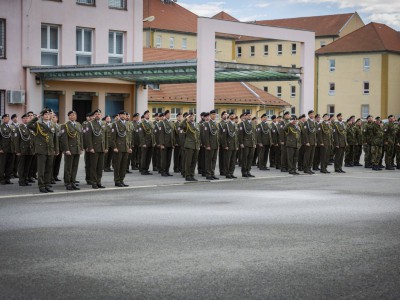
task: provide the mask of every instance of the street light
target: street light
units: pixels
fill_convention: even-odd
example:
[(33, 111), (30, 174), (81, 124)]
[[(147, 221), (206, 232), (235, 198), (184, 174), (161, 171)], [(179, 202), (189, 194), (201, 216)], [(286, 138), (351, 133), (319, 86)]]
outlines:
[(155, 16), (150, 16), (144, 19), (143, 18), (143, 22), (151, 22), (155, 20)]

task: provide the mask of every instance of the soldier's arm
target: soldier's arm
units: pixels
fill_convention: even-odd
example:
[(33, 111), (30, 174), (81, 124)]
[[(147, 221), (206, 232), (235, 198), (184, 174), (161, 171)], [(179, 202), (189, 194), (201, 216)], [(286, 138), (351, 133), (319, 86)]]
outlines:
[(67, 134), (66, 127), (68, 125), (64, 124), (62, 126), (61, 124), (60, 131), (61, 135), (60, 136), (60, 144), (61, 148), (60, 151), (64, 152), (69, 151), (69, 146)]
[(89, 122), (86, 126), (85, 136), (86, 140), (86, 145), (88, 150), (92, 150), (93, 148), (93, 147), (92, 130), (91, 125)]
[(165, 126), (163, 122), (161, 122), (159, 127), (160, 127), (159, 131), (158, 132), (158, 139), (159, 145), (163, 145), (164, 147), (166, 138), (165, 134), (166, 136), (165, 130)]
[[(16, 131), (16, 135), (14, 137), (14, 142), (15, 152), (16, 154), (20, 154), (21, 153), (20, 146), (20, 142), (21, 136), (20, 136), (21, 134), (19, 129), (17, 126)], [(0, 137), (1, 139), (1, 134)]]
[(33, 118), (31, 121), (28, 122), (27, 127), (29, 129), (34, 131), (36, 130), (35, 126), (36, 127), (35, 125), (38, 120), (38, 117)]
[(207, 147), (211, 147), (210, 136), (211, 125), (208, 123), (204, 123), (203, 135), (204, 146)]
[(117, 126), (119, 126), (115, 123), (113, 123), (111, 128), (111, 132), (110, 145), (108, 145), (110, 148), (115, 149), (117, 148), (117, 142), (116, 144), (117, 136)]
[(305, 123), (304, 123), (301, 128), (301, 129), (303, 144), (309, 144), (309, 141), (308, 132), (307, 128), (303, 128), (306, 127)]

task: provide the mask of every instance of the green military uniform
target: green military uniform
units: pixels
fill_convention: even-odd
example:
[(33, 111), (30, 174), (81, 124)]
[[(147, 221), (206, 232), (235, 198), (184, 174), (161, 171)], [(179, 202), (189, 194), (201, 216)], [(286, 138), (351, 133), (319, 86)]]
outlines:
[(130, 151), (128, 152), (128, 156), (126, 164), (126, 173), (131, 173), (129, 170), (129, 166), (131, 165), (133, 148), (134, 147), (133, 142), (133, 137), (134, 127), (132, 121), (126, 120), (125, 122), (126, 128), (128, 132), (130, 141)]
[(268, 160), (269, 155), (272, 142), (271, 129), (268, 123), (263, 121), (258, 124), (256, 129), (257, 131), (257, 143), (259, 147), (259, 151), (258, 166), (260, 170), (268, 170), (267, 166)]
[(204, 143), (205, 151), (205, 171), (207, 179), (216, 179), (215, 174), (216, 163), (218, 154), (219, 140), (219, 130), (218, 125), (215, 121), (211, 120), (203, 123), (204, 127), (203, 133), (204, 137), (203, 139)]
[(342, 169), (344, 156), (345, 149), (347, 145), (346, 136), (346, 126), (344, 122), (343, 122), (338, 121), (333, 124), (333, 134), (334, 146), (336, 150), (334, 160), (335, 160), (334, 165), (335, 172), (341, 173), (345, 173)]
[(56, 129), (55, 124), (49, 121), (45, 123), (42, 118), (35, 117), (28, 123), (27, 127), (33, 131), (34, 137), (35, 152), (37, 156), (38, 185), (41, 192), (53, 192), (50, 188), (53, 166), (54, 159), (54, 155), (58, 154), (59, 150), (59, 146), (58, 137), (56, 133)]
[(286, 146), (285, 141), (286, 137), (284, 133), (284, 129), (285, 127), (289, 122), (289, 120), (283, 120), (278, 124), (279, 134), (280, 143), (281, 151), (281, 171), (283, 172), (287, 172), (288, 170), (288, 163)]
[(239, 146), (238, 142), (238, 129), (236, 124), (232, 121), (228, 121), (222, 131), (221, 138), (221, 146), (224, 150), (224, 165), (223, 163), (224, 168), (223, 172), (228, 179), (236, 178), (234, 175), (236, 159), (236, 154), (237, 156)]
[(371, 139), (370, 134), (371, 130), (369, 129), (370, 127), (373, 123), (372, 122), (368, 122), (364, 124), (363, 129), (363, 142), (364, 158), (364, 162), (365, 168), (370, 168), (372, 167), (371, 154)]
[(140, 164), (140, 153), (141, 155), (140, 140), (139, 134), (140, 122), (138, 121), (132, 121), (133, 130), (132, 133), (132, 147), (133, 145), (132, 151), (132, 155), (131, 166), (132, 170), (139, 170)]
[(306, 146), (305, 145), (304, 140), (305, 142), (305, 136), (304, 138), (305, 133), (302, 129), (305, 123), (306, 122), (298, 121), (298, 125), (301, 131), (300, 139), (301, 141), (301, 146), (299, 150), (298, 157), (298, 170), (300, 171), (304, 171), (304, 155)]
[(302, 126), (301, 131), (302, 129), (302, 143), (304, 147), (304, 157), (303, 162), (304, 172), (309, 174), (314, 172), (312, 172), (314, 157), (316, 144), (316, 140), (317, 124), (315, 121), (309, 118)]
[(203, 120), (202, 120), (197, 124), (199, 125), (200, 133), (200, 148), (198, 156), (198, 173), (204, 175), (202, 176), (206, 176), (205, 160), (205, 156), (204, 137), (204, 125), (205, 121)]
[(242, 158), (241, 171), (243, 177), (255, 177), (250, 173), (251, 169), (252, 163), (256, 145), (256, 129), (253, 122), (250, 120), (246, 120), (239, 124), (239, 143), (242, 149)]
[(8, 124), (0, 124), (0, 184), (12, 184), (10, 180), (13, 172), (13, 144), (13, 134), (15, 134), (12, 129)]
[(400, 169), (400, 123), (397, 124), (396, 133), (396, 150), (396, 159), (397, 169)]
[(327, 167), (329, 162), (331, 149), (332, 147), (333, 135), (333, 131), (329, 123), (324, 121), (323, 121), (319, 124), (317, 134), (317, 144), (319, 145), (320, 149), (320, 155), (321, 173), (328, 173)]
[(283, 132), (286, 137), (285, 139), (286, 143), (287, 159), (288, 165), (288, 169), (289, 173), (293, 175), (297, 175), (296, 169), (298, 157), (299, 150), (301, 146), (301, 128), (298, 126), (291, 123), (289, 123), (284, 127)]
[(114, 177), (114, 181), (116, 186), (127, 186), (124, 182), (125, 177), (128, 164), (128, 160), (129, 152), (131, 152), (131, 144), (132, 130), (129, 126), (129, 122), (124, 120), (119, 120), (114, 122), (112, 126), (111, 141), (111, 145), (114, 151), (113, 155)]
[(82, 125), (78, 122), (69, 121), (61, 125), (60, 136), (60, 142), (61, 150), (64, 154), (64, 184), (68, 190), (75, 190), (79, 189), (76, 185), (76, 178), (79, 165), (80, 155), (84, 150), (83, 145), (83, 134)]
[(175, 143), (175, 136), (174, 127), (173, 123), (166, 119), (159, 122), (159, 130), (158, 135), (159, 139), (158, 139), (160, 147), (160, 154), (161, 158), (160, 165), (161, 172), (163, 176), (173, 176), (169, 172), (170, 167), (171, 163), (172, 155)]
[(394, 154), (395, 150), (396, 134), (396, 127), (394, 123), (395, 122), (390, 122), (386, 124), (385, 124), (383, 128), (384, 133), (383, 137), (384, 145), (385, 161), (386, 169), (390, 170), (394, 170)]
[(19, 186), (29, 186), (29, 172), (31, 167), (34, 151), (34, 147), (32, 135), (26, 124), (20, 124), (16, 130), (15, 147), (15, 152), (19, 158), (18, 168)]
[(219, 172), (221, 176), (226, 176), (226, 174), (224, 172), (225, 168), (224, 166), (225, 160), (224, 158), (225, 154), (225, 150), (222, 146), (222, 136), (225, 129), (226, 131), (227, 125), (227, 121), (225, 120), (221, 120), (218, 125), (218, 131), (219, 129), (218, 135), (218, 139), (219, 147), (218, 156)]
[(179, 135), (180, 129), (179, 130), (180, 121), (175, 121), (173, 124), (174, 139), (175, 143), (174, 150), (174, 172), (177, 173), (182, 172), (182, 163), (181, 165), (182, 159), (182, 148), (179, 141), (180, 139)]
[(279, 132), (278, 125), (276, 122), (272, 122), (271, 125), (271, 137), (272, 141), (270, 159), (270, 167), (275, 167), (276, 169), (280, 169), (281, 161), (281, 152)]
[(150, 175), (149, 168), (153, 154), (154, 144), (155, 146), (154, 128), (151, 122), (147, 120), (143, 120), (140, 125), (138, 129), (140, 142), (141, 152), (141, 158), (140, 171), (142, 175)]
[(194, 178), (195, 174), (195, 170), (199, 155), (200, 145), (200, 125), (193, 122), (188, 122), (185, 118), (180, 125), (180, 127), (185, 133), (184, 153), (185, 155), (185, 177), (187, 181), (198, 181)]
[(373, 169), (374, 170), (381, 170), (379, 167), (379, 162), (381, 158), (382, 154), (383, 138), (384, 133), (382, 128), (379, 124), (373, 123), (369, 126), (368, 132), (369, 130), (368, 134), (370, 138), (371, 150), (371, 161)]
[(354, 165), (355, 148), (357, 144), (356, 132), (354, 124), (348, 124), (346, 130), (346, 136), (347, 144), (345, 152), (345, 166), (348, 167), (353, 167)]
[(356, 144), (354, 152), (354, 166), (363, 166), (360, 164), (360, 160), (362, 153), (362, 143), (363, 145), (362, 136), (362, 130), (360, 126), (356, 124), (353, 129), (354, 129)]
[(153, 127), (154, 139), (155, 143), (152, 154), (152, 159), (153, 171), (158, 171), (160, 174), (161, 172), (161, 156), (159, 140), (160, 129), (159, 122), (161, 121), (154, 121), (153, 123)]
[(83, 137), (83, 146), (85, 150), (84, 156), (85, 170), (85, 179), (87, 183), (87, 184), (92, 185), (90, 178), (91, 174), (90, 173), (91, 168), (90, 167), (90, 156), (87, 150), (88, 149), (87, 144), (87, 137), (86, 133), (88, 132), (89, 128), (89, 121), (85, 121), (82, 123)]
[(181, 165), (180, 163), (181, 170), (181, 174), (185, 179), (185, 146), (184, 148), (185, 143), (186, 135), (185, 131), (180, 127), (183, 121), (179, 123), (178, 131), (179, 133), (178, 137), (179, 137), (178, 143), (181, 149)]
[(13, 177), (18, 178), (18, 166), (20, 158), (21, 157), (17, 156), (15, 150), (16, 136), (15, 134), (17, 133), (19, 125), (18, 123), (11, 122), (10, 125), (11, 128), (13, 133), (12, 136), (12, 151), (13, 149), (12, 162), (13, 168), (12, 175)]
[(89, 157), (90, 173), (90, 183), (94, 189), (101, 188), (103, 187), (101, 183), (104, 165), (104, 155), (107, 150), (108, 152), (108, 142), (106, 132), (106, 123), (99, 120), (92, 120), (87, 124), (87, 128), (85, 134), (86, 140), (86, 144)]
[(112, 122), (106, 122), (106, 134), (108, 146), (109, 146), (108, 149), (107, 153), (105, 153), (104, 158), (104, 171), (107, 172), (111, 172), (111, 167), (113, 155), (113, 150), (111, 147), (111, 136)]

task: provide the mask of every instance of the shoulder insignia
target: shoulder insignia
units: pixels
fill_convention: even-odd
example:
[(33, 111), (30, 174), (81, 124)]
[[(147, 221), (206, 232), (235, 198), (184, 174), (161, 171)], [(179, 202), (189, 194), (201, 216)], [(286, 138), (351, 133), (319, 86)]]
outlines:
[(207, 128), (208, 127), (204, 126), (204, 130), (207, 130)]
[(225, 132), (225, 129), (223, 129), (223, 132)]
[(114, 128), (112, 128), (112, 132), (114, 132)]
[(19, 136), (17, 135), (19, 134), (15, 133), (15, 137)]
[(139, 128), (139, 131), (143, 130), (141, 129), (143, 128)]
[(242, 130), (242, 127), (240, 127), (240, 130)]

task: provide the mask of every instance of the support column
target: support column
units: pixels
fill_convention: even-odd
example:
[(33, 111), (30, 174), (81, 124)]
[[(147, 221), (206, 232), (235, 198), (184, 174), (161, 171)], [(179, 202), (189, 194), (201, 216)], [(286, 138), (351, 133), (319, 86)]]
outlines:
[(143, 60), (143, 1), (141, 0), (136, 0), (132, 2), (134, 3), (133, 11), (133, 45), (132, 49), (134, 49), (133, 52), (133, 62), (142, 62)]
[(314, 107), (314, 88), (315, 80), (314, 82), (315, 68), (315, 49), (314, 42), (311, 38), (305, 42), (301, 43), (301, 65), (303, 68), (301, 76), (300, 89), (300, 110), (299, 114), (306, 114), (309, 109), (318, 109)]
[(141, 114), (148, 109), (148, 89), (144, 89), (144, 86), (142, 85), (136, 85), (135, 92), (136, 97), (135, 101), (135, 105), (136, 107), (135, 111)]
[(42, 110), (44, 102), (43, 95), (43, 82), (40, 83), (40, 85), (36, 84), (35, 75), (35, 74), (30, 73), (29, 67), (26, 71), (26, 99), (25, 97), (26, 103), (26, 111), (32, 111), (38, 113)]

